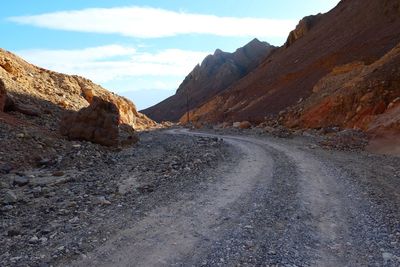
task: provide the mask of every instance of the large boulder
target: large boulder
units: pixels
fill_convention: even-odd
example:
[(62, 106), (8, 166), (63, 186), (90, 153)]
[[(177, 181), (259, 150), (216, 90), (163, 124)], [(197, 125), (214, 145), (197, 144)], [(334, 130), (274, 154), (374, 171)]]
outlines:
[(66, 136), (70, 139), (75, 140), (85, 140), (107, 146), (117, 146), (120, 144), (124, 145), (137, 142), (138, 139), (135, 132), (131, 126), (124, 124), (120, 125), (120, 112), (115, 104), (94, 96), (89, 107), (83, 108), (77, 112), (66, 114), (61, 121), (60, 126), (60, 130), (61, 134)]
[(94, 97), (99, 97), (106, 101), (111, 103), (116, 106), (119, 112), (119, 118), (120, 124), (124, 124), (129, 125), (135, 129), (140, 130), (147, 129), (157, 125), (156, 123), (150, 119), (145, 115), (138, 112), (134, 103), (126, 98), (116, 95), (112, 93), (104, 94), (97, 94), (94, 90), (83, 87), (82, 90), (82, 95), (90, 105), (93, 101)]

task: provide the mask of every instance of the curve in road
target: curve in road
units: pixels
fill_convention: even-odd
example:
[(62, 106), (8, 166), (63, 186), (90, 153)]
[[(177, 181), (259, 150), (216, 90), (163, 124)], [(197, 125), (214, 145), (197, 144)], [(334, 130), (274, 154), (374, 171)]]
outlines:
[(260, 139), (252, 137), (218, 135), (190, 132), (183, 130), (173, 130), (170, 134), (186, 134), (211, 136), (221, 138), (235, 148), (240, 159), (236, 165), (223, 168), (215, 173), (218, 178), (218, 183), (210, 188), (200, 196), (188, 201), (182, 201), (154, 210), (132, 228), (124, 230), (92, 253), (85, 259), (72, 263), (73, 266), (263, 266), (275, 265), (296, 266), (342, 266), (393, 265), (400, 264), (396, 251), (399, 246), (394, 242), (386, 243), (393, 239), (382, 239), (384, 244), (369, 241), (379, 239), (381, 234), (396, 235), (396, 229), (390, 226), (372, 210), (365, 206), (365, 197), (356, 186), (346, 186), (346, 177), (333, 163), (322, 160), (306, 150), (287, 142), (275, 139)]

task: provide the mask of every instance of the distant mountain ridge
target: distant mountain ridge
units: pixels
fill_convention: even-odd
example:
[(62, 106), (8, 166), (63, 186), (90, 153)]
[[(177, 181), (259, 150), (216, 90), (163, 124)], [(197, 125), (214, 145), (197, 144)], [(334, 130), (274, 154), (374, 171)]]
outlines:
[(264, 58), (268, 56), (275, 48), (267, 43), (259, 41), (258, 39), (254, 39), (250, 42), (232, 53), (223, 52), (218, 48), (213, 55), (209, 55), (189, 73), (177, 90), (176, 94), (154, 106), (141, 111), (143, 113), (157, 121), (178, 121), (186, 111), (193, 109), (204, 103), (236, 82), (256, 68)]

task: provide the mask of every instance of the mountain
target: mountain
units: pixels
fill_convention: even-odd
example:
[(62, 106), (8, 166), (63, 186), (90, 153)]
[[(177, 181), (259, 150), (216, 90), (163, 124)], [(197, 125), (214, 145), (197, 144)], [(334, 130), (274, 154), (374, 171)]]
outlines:
[[(398, 0), (342, 0), (334, 9), (327, 13), (307, 17), (300, 21), (295, 30), (291, 32), (285, 45), (277, 49), (261, 62), (256, 69), (199, 107), (192, 109), (190, 116), (191, 122), (211, 123), (249, 120), (256, 123), (264, 121), (266, 116), (275, 115), (303, 100), (308, 98), (313, 92), (313, 88), (320, 80), (333, 71), (335, 67), (358, 62), (364, 65), (369, 65), (380, 59), (400, 42), (400, 4)], [(182, 122), (186, 121), (187, 115), (181, 117)]]
[(193, 109), (206, 102), (216, 95), (224, 90), (248, 74), (258, 66), (260, 62), (274, 50), (274, 47), (265, 42), (261, 42), (256, 38), (243, 47), (238, 49), (233, 53), (228, 53), (217, 49), (213, 55), (208, 55), (201, 64), (196, 66), (187, 76), (177, 90), (176, 94), (159, 103), (147, 109), (140, 111), (156, 121), (177, 121), (189, 109)]

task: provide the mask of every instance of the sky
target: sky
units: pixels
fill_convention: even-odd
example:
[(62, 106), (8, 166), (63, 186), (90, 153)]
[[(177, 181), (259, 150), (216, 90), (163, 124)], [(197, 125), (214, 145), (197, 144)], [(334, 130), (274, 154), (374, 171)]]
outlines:
[(4, 4), (0, 16), (1, 47), (22, 57), (30, 63), (59, 72), (83, 76), (118, 94), (128, 97), (135, 103), (139, 110), (154, 105), (174, 93), (187, 74), (209, 54), (213, 53), (217, 48), (227, 52), (232, 52), (255, 38), (277, 46), (283, 45), (289, 33), (303, 16), (326, 12), (335, 7), (340, 0), (309, 0), (305, 1), (289, 0), (204, 0), (200, 1), (178, 0), (149, 0), (145, 1), (121, 0), (56, 0), (12, 0)]

